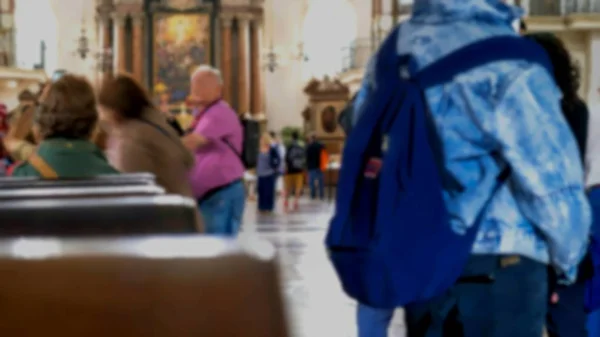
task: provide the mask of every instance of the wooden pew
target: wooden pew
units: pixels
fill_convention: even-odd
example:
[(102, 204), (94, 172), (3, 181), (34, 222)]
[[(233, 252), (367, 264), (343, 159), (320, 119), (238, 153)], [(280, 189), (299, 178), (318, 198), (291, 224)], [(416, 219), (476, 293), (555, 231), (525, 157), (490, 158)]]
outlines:
[(11, 189), (24, 188), (29, 188), (33, 187), (37, 188), (46, 187), (66, 186), (70, 187), (91, 186), (124, 186), (155, 185), (155, 176), (148, 173), (136, 173), (136, 174), (102, 175), (91, 178), (81, 179), (69, 179), (47, 180), (41, 179), (34, 177), (21, 177), (17, 178), (11, 177), (4, 177), (0, 178), (0, 189), (13, 188)]
[(117, 185), (111, 186), (87, 187), (83, 186), (77, 187), (62, 186), (58, 185), (56, 187), (46, 186), (31, 188), (18, 188), (14, 189), (6, 188), (0, 188), (0, 201), (13, 200), (53, 199), (95, 198), (104, 198), (124, 196), (147, 196), (165, 194), (164, 188), (150, 185), (132, 186), (121, 186)]
[(288, 337), (285, 321), (273, 245), (261, 241), (242, 245), (224, 239), (191, 237), (185, 238), (120, 239), (114, 240), (24, 240), (0, 241), (0, 311), (2, 315), (0, 330), (6, 336), (115, 337)]
[(0, 202), (0, 237), (29, 236), (57, 236), (64, 237), (142, 235), (153, 235), (183, 233), (194, 233), (198, 232), (197, 206), (195, 201), (191, 199), (173, 195), (158, 195), (156, 196), (135, 196), (99, 198), (51, 199), (13, 200)]

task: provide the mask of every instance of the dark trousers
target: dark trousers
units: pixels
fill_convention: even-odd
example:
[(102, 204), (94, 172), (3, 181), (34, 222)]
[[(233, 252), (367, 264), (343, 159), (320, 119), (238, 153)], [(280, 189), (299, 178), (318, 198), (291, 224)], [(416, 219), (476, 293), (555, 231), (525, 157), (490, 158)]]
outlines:
[(315, 199), (317, 196), (318, 191), (318, 196), (322, 201), (325, 197), (324, 192), (325, 185), (324, 187), (324, 172), (319, 169), (312, 169), (308, 171), (308, 176), (310, 193), (311, 199)]
[(275, 198), (275, 190), (276, 184), (277, 174), (274, 174), (266, 176), (258, 176), (257, 187), (258, 207), (259, 211), (269, 212), (274, 210)]
[(406, 320), (409, 337), (533, 337), (542, 336), (548, 305), (548, 291), (547, 268), (544, 264), (519, 256), (496, 257), (492, 256), (475, 256), (469, 263), (460, 281), (444, 295), (426, 302), (407, 306), (406, 311)]
[(550, 337), (587, 337), (587, 315), (585, 311), (584, 304), (585, 291), (586, 283), (582, 281), (567, 287), (560, 287), (555, 290), (559, 296), (559, 300), (557, 304), (551, 304), (548, 312), (547, 321), (547, 329)]

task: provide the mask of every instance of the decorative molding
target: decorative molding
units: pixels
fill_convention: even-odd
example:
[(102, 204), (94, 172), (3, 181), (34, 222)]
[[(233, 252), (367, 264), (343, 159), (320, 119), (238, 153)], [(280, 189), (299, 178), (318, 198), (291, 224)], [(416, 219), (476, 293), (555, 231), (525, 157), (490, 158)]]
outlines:
[(350, 91), (348, 87), (338, 79), (332, 79), (326, 76), (322, 80), (318, 80), (314, 78), (306, 85), (304, 89), (304, 93), (310, 97), (310, 101), (314, 102), (317, 101), (325, 101), (341, 99), (345, 100), (349, 99)]
[(146, 14), (143, 12), (133, 12), (135, 13), (131, 13), (130, 15), (132, 19), (132, 23), (135, 25), (143, 25), (144, 22), (146, 18)]
[(182, 13), (188, 12), (209, 11), (209, 12), (213, 11), (214, 7), (214, 2), (217, 0), (151, 0), (150, 3), (149, 10), (152, 12), (184, 12)]
[(116, 11), (112, 13), (111, 12), (111, 17), (116, 25), (124, 25), (127, 17), (129, 15), (125, 12), (122, 12)]
[(240, 24), (248, 25), (255, 17), (255, 16), (250, 13), (239, 13), (235, 15)]
[(227, 27), (231, 27), (233, 23), (234, 17), (235, 16), (229, 13), (221, 13), (219, 16), (222, 26)]

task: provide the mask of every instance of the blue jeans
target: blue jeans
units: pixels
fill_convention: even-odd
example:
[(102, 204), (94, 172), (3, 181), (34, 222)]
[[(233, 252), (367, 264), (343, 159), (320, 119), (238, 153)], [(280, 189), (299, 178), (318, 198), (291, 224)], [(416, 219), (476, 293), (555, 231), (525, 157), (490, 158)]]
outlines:
[(372, 308), (363, 304), (358, 304), (357, 314), (358, 336), (361, 337), (388, 337), (388, 329), (394, 313), (394, 310)]
[[(484, 256), (472, 257), (463, 274), (462, 282), (458, 282), (443, 295), (425, 302), (410, 305), (405, 308), (406, 323), (409, 337), (529, 337), (541, 336), (546, 317), (548, 298), (547, 266), (523, 257), (504, 261), (502, 257)], [(388, 327), (393, 315), (393, 310), (375, 309), (359, 304), (358, 313), (359, 337), (386, 337)]]
[(600, 310), (598, 310), (588, 314), (587, 323), (587, 327), (589, 336), (592, 337), (600, 336)]
[(246, 197), (243, 183), (241, 181), (232, 184), (218, 191), (207, 199), (199, 201), (199, 209), (203, 218), (207, 234), (231, 236), (237, 235), (242, 221)]
[(325, 195), (324, 194), (324, 172), (319, 169), (308, 170), (308, 176), (310, 193), (311, 199), (315, 199), (318, 191), (319, 199), (324, 199)]

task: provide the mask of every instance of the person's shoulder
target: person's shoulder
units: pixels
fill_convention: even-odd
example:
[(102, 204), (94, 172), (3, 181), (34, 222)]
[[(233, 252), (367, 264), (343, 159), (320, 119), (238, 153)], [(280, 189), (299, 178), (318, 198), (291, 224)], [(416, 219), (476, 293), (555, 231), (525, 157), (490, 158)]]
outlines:
[(13, 177), (24, 177), (39, 176), (38, 172), (27, 162), (25, 161), (17, 164), (15, 164), (11, 170), (11, 174), (9, 174)]
[(583, 114), (587, 114), (589, 113), (589, 109), (587, 103), (583, 100), (581, 98), (577, 98), (575, 102), (576, 109), (581, 113)]
[(218, 112), (225, 113), (229, 113), (235, 115), (237, 118), (237, 114), (233, 108), (224, 100), (220, 100), (220, 101), (214, 104), (209, 110), (217, 110)]

